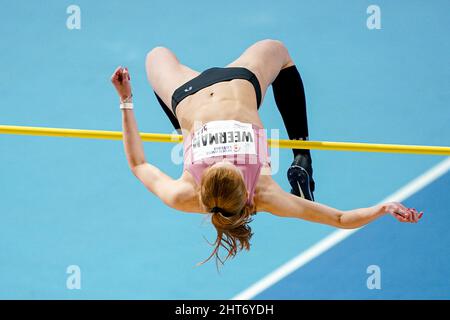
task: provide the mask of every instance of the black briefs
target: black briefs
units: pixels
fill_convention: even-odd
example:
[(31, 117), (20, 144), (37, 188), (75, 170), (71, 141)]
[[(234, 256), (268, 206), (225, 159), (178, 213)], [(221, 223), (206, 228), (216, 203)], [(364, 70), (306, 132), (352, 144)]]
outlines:
[(214, 67), (206, 70), (196, 77), (187, 82), (175, 90), (172, 96), (172, 109), (175, 115), (177, 105), (186, 97), (197, 92), (202, 89), (219, 82), (228, 81), (235, 79), (244, 79), (250, 81), (253, 85), (255, 89), (257, 101), (257, 108), (259, 108), (261, 101), (261, 90), (259, 82), (255, 74), (246, 68), (240, 67), (228, 67), (224, 68), (218, 67)]
[(197, 92), (202, 89), (219, 82), (228, 81), (235, 79), (244, 79), (251, 82), (255, 89), (257, 104), (257, 109), (259, 109), (261, 101), (261, 89), (260, 84), (255, 74), (248, 69), (243, 67), (213, 67), (204, 71), (196, 77), (185, 83), (174, 91), (172, 98), (172, 106), (173, 114), (158, 95), (154, 92), (159, 103), (168, 117), (175, 129), (180, 130), (180, 125), (178, 120), (174, 115), (176, 112), (176, 108), (183, 99)]

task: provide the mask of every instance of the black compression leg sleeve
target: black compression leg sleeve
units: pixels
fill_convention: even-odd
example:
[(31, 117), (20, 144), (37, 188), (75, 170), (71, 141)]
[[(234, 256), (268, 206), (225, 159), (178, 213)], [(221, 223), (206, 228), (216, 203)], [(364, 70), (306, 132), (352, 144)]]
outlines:
[[(309, 135), (308, 130), (306, 106), (306, 102), (303, 83), (300, 75), (295, 65), (282, 69), (272, 84), (274, 98), (286, 128), (290, 140), (308, 140)], [(294, 157), (298, 154), (306, 154), (310, 155), (310, 149), (293, 149)]]
[(154, 90), (154, 93), (159, 103), (171, 122), (174, 128), (180, 133), (181, 131), (181, 127), (178, 120), (174, 115), (167, 105), (164, 102), (157, 94)]

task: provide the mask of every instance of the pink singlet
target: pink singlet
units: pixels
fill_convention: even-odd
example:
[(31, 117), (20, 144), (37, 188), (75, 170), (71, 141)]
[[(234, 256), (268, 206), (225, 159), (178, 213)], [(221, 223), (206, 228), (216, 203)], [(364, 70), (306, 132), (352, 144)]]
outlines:
[(184, 169), (190, 172), (199, 185), (204, 170), (215, 163), (226, 159), (231, 162), (242, 172), (249, 196), (246, 203), (252, 203), (256, 185), (262, 168), (264, 164), (270, 165), (269, 151), (266, 134), (264, 129), (254, 124), (240, 122), (235, 120), (221, 120), (208, 122), (199, 129), (189, 134), (183, 142), (184, 146)]

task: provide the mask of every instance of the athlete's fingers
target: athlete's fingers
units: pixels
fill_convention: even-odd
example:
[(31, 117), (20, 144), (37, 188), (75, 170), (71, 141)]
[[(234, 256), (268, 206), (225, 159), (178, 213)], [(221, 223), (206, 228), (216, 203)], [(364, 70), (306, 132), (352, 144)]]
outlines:
[(400, 209), (398, 209), (400, 213), (401, 211), (402, 216), (408, 220), (410, 219), (410, 215), (411, 215), (409, 211), (407, 209), (399, 208)]
[(398, 221), (403, 222), (407, 222), (408, 220), (408, 219), (400, 215), (396, 214), (395, 216)]
[(394, 213), (396, 217), (406, 218), (406, 215), (399, 211), (395, 211), (392, 213)]
[(126, 69), (123, 69), (122, 76), (122, 83), (124, 84), (128, 83), (128, 75)]
[(120, 83), (121, 85), (123, 81), (123, 69), (124, 71), (123, 67), (121, 67), (118, 73), (118, 80)]
[(118, 80), (118, 76), (121, 69), (121, 66), (118, 66), (114, 71), (111, 77), (111, 81), (114, 82)]
[(402, 204), (403, 203), (398, 202), (397, 201), (398, 206), (404, 210), (408, 210), (409, 209)]

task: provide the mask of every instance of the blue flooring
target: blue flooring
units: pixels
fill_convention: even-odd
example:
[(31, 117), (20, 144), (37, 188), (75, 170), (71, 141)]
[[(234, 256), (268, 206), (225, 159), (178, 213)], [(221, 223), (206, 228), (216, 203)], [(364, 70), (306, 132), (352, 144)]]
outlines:
[[(413, 227), (406, 225), (399, 226), (394, 218), (387, 216), (369, 225), (353, 234), (320, 256), (283, 279), (257, 296), (256, 299), (450, 299), (450, 234), (448, 230), (450, 223), (450, 199), (449, 195), (450, 185), (450, 172), (402, 202), (409, 207), (422, 208), (426, 211), (421, 222)], [(376, 288), (367, 284), (368, 278), (375, 274), (367, 268), (376, 265), (379, 269), (380, 286)]]
[[(116, 94), (108, 79), (117, 65), (127, 65), (132, 77), (136, 117), (140, 131), (169, 133), (172, 129), (147, 82), (144, 66), (146, 53), (155, 46), (165, 46), (173, 50), (181, 62), (197, 70), (226, 65), (235, 59), (249, 46), (259, 40), (270, 38), (283, 41), (300, 70), (305, 84), (311, 140), (438, 145), (448, 145), (450, 134), (449, 90), (450, 83), (449, 1), (377, 1), (382, 13), (382, 30), (368, 30), (366, 9), (373, 2), (364, 0), (336, 1), (196, 1), (195, 5), (179, 1), (49, 1), (1, 1), (0, 38), (0, 124), (108, 130), (122, 130)], [(258, 214), (252, 225), (254, 233), (251, 251), (242, 253), (217, 273), (214, 263), (194, 266), (209, 255), (211, 248), (204, 239), (214, 240), (214, 229), (203, 216), (180, 213), (167, 207), (141, 185), (128, 169), (121, 141), (108, 141), (0, 135), (0, 298), (47, 299), (104, 299), (226, 299), (232, 297), (335, 230), (328, 226)], [(374, 205), (444, 158), (429, 156), (313, 151), (317, 201), (343, 210)], [(171, 144), (145, 143), (146, 159), (174, 178), (181, 174), (182, 166), (170, 161)], [(262, 122), (269, 129), (280, 129), (280, 138), (288, 137), (269, 88), (260, 111)], [(287, 191), (285, 172), (292, 158), (290, 150), (272, 150), (280, 166), (273, 178)], [(428, 219), (419, 225), (399, 225), (384, 219), (374, 225), (388, 224), (395, 232), (431, 232), (428, 236), (437, 236), (436, 230), (427, 229)], [(66, 268), (70, 265), (79, 265), (82, 275), (82, 290), (68, 290)], [(66, 29), (67, 7), (72, 4), (81, 7), (81, 30)], [(412, 256), (421, 252), (421, 233), (416, 242), (405, 244)], [(361, 243), (361, 248), (384, 244), (385, 233), (380, 233), (369, 243)], [(444, 192), (440, 192), (441, 198), (417, 207), (430, 213), (428, 206), (445, 204)], [(348, 267), (364, 281), (363, 265), (347, 263)], [(317, 278), (327, 274), (332, 266), (322, 265), (323, 269), (315, 269)], [(429, 259), (414, 263), (417, 268), (439, 258), (430, 254)], [(432, 292), (440, 292), (442, 284), (427, 284)], [(389, 279), (390, 269), (385, 265), (384, 279)], [(413, 267), (407, 259), (399, 265)], [(374, 258), (369, 263), (384, 262)], [(351, 257), (341, 256), (342, 263)]]

